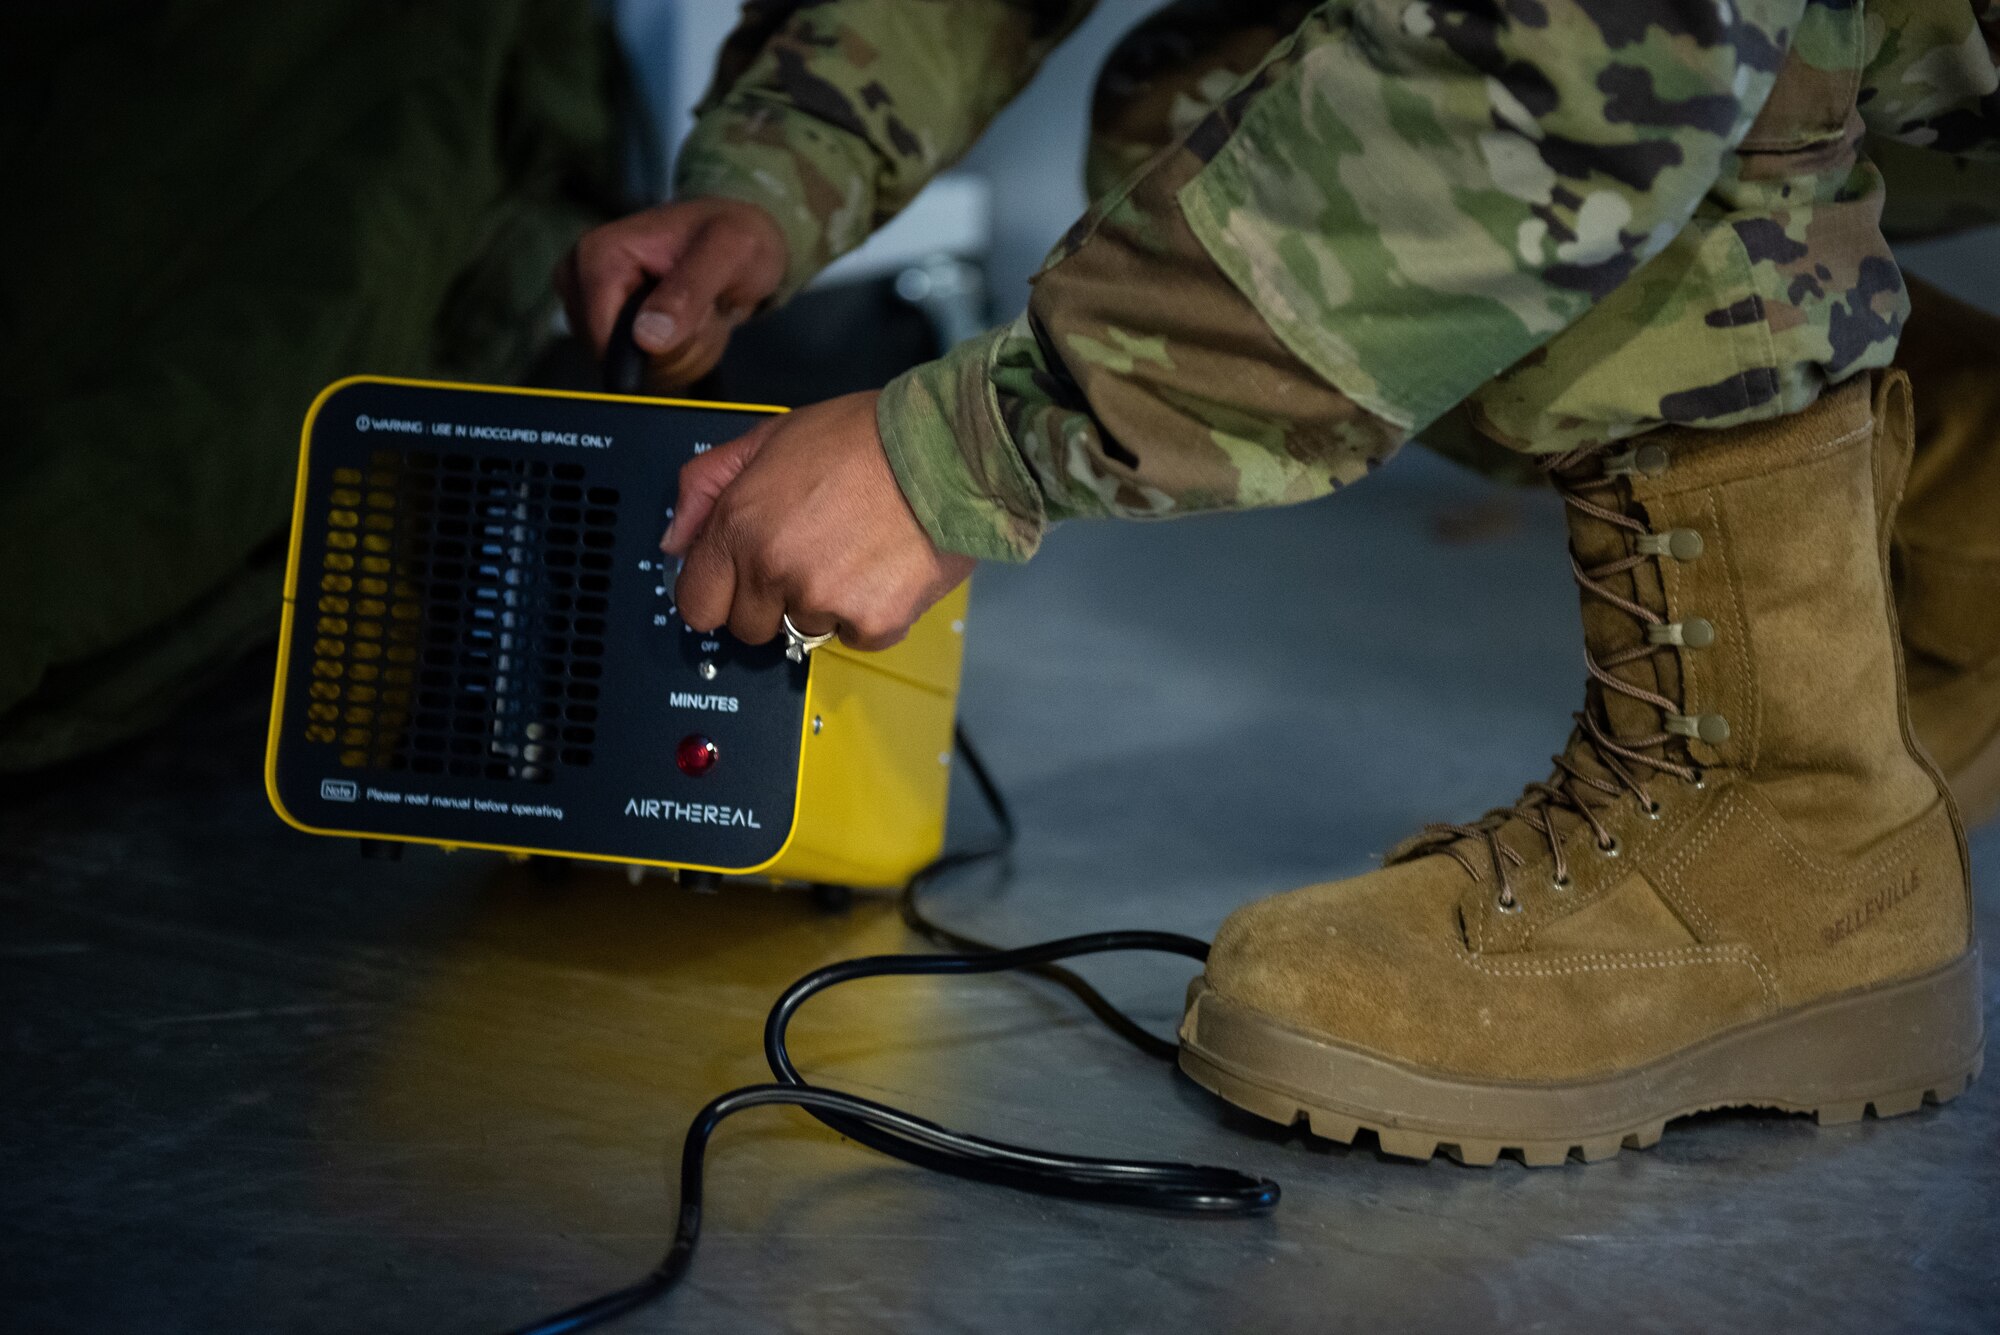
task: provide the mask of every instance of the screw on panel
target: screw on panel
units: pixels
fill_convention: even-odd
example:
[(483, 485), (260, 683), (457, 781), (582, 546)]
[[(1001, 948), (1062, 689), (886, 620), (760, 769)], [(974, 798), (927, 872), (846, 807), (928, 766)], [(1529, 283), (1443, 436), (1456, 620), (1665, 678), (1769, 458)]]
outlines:
[(811, 726), (811, 733), (814, 735), (819, 735), (823, 729), (824, 723), (823, 716), (816, 714), (812, 717)]
[(709, 660), (703, 660), (698, 666), (697, 671), (699, 676), (706, 681), (711, 681), (715, 679), (718, 671), (715, 664)]

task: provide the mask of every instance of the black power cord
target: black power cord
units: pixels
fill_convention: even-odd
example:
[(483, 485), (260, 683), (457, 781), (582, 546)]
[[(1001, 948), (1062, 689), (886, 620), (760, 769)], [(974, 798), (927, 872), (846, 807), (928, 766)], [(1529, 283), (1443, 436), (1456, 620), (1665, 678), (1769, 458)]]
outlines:
[(1166, 932), (1116, 931), (1087, 934), (1003, 950), (942, 927), (922, 914), (921, 893), (951, 872), (1003, 857), (1011, 846), (1015, 828), (1006, 802), (961, 728), (954, 743), (995, 819), (1000, 834), (988, 845), (942, 855), (912, 877), (899, 901), (903, 919), (914, 931), (956, 953), (880, 955), (844, 961), (812, 971), (785, 990), (767, 1017), (763, 1049), (776, 1081), (726, 1092), (703, 1107), (693, 1118), (682, 1145), (678, 1215), (673, 1240), (663, 1259), (640, 1281), (515, 1330), (508, 1335), (566, 1335), (619, 1317), (665, 1294), (686, 1274), (700, 1236), (705, 1149), (721, 1121), (745, 1109), (780, 1104), (802, 1108), (844, 1136), (907, 1163), (958, 1177), (1058, 1197), (1187, 1213), (1248, 1216), (1273, 1209), (1280, 1195), (1277, 1183), (1228, 1168), (1059, 1154), (962, 1133), (873, 1100), (808, 1084), (791, 1059), (785, 1042), (788, 1026), (806, 1000), (829, 987), (868, 977), (988, 973), (1023, 969), (1051, 979), (1080, 998), (1108, 1027), (1150, 1055), (1172, 1061), (1176, 1046), (1151, 1034), (1056, 960), (1120, 951), (1154, 951), (1205, 960), (1209, 946), (1196, 938)]

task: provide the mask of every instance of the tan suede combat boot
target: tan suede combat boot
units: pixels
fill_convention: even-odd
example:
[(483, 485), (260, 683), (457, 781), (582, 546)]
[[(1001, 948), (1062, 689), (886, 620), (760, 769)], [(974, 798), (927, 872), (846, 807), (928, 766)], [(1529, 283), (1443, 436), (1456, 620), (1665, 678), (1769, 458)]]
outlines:
[(1937, 760), (1969, 825), (1980, 825), (2000, 811), (2000, 320), (1912, 278), (1908, 282), (1913, 306), (1897, 358), (1915, 377), (1917, 450), (1895, 534), (1898, 605), (1908, 672), (1911, 718), (1917, 736)]
[(1716, 432), (1661, 431), (1624, 450), (1558, 459), (1551, 470), (1566, 502), (1590, 675), (1585, 708), (1552, 777), (1479, 822), (1428, 829), (1373, 873), (1268, 899), (1237, 911), (1222, 926), (1182, 1022), (1182, 1067), (1199, 1082), (1253, 1113), (1345, 1142), (1370, 1127), (1387, 1153), (1423, 1158), (1439, 1147), (1481, 1165), (1514, 1148), (1531, 1165), (1652, 1145), (1669, 1119), (1720, 1105), (1756, 1105), (1817, 1114), (1822, 1123), (1903, 1113), (1959, 1094), (1982, 1060), (1982, 1025), (1965, 843), (1952, 805), (1908, 729), (1887, 570), (1887, 533), (1910, 456), (1911, 410), (1907, 379), (1894, 373), (1829, 392), (1815, 408), (1781, 421)]

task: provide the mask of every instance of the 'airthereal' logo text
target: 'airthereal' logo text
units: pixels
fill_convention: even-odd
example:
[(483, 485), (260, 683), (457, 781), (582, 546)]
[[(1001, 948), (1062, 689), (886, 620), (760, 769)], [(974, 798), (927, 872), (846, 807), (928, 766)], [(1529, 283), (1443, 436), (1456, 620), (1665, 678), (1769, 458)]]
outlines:
[(754, 829), (762, 829), (752, 809), (710, 804), (687, 803), (666, 799), (644, 799), (632, 798), (625, 804), (625, 816), (697, 824), (738, 826)]

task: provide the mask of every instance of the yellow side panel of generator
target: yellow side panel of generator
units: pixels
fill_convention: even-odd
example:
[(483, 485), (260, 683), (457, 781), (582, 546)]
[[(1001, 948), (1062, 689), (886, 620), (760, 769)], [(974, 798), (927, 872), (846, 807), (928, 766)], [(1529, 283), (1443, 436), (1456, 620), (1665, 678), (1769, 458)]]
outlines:
[(868, 886), (897, 886), (940, 852), (944, 834), (955, 700), (962, 658), (966, 590), (962, 586), (929, 612), (901, 645), (880, 653), (861, 653), (830, 645), (814, 652), (809, 682), (796, 820), (790, 841), (763, 874), (778, 878)]

